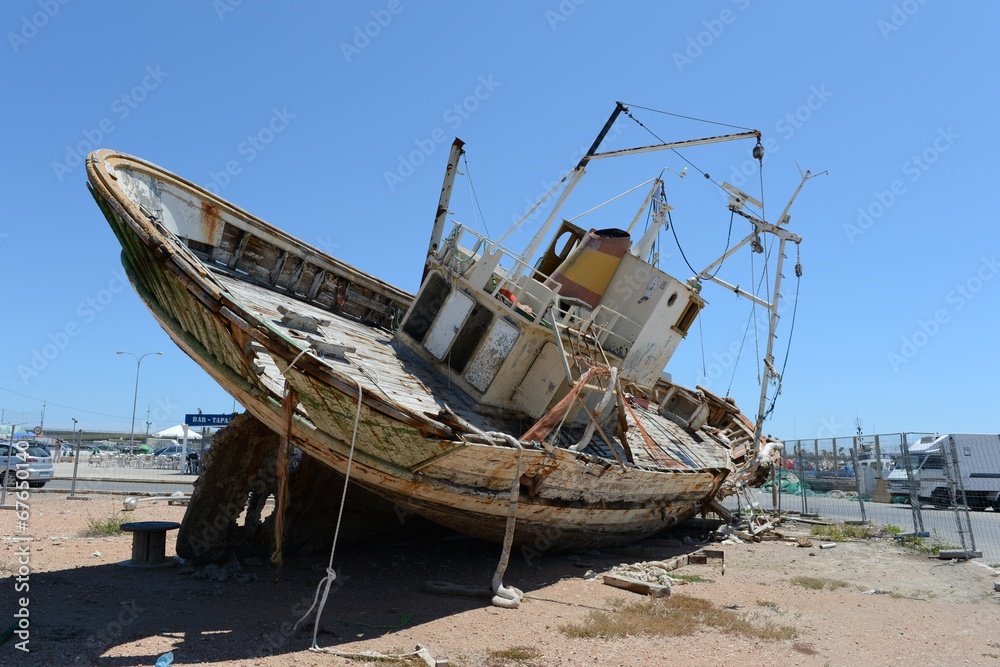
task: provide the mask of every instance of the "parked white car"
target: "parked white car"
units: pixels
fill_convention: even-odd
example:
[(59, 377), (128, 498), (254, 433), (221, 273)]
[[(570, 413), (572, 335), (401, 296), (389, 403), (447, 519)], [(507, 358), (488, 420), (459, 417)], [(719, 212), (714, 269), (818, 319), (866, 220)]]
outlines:
[[(0, 484), (13, 486), (20, 480), (25, 479), (31, 488), (40, 488), (53, 478), (53, 467), (51, 455), (44, 447), (24, 441), (18, 441), (12, 446), (8, 443), (0, 443)], [(27, 476), (18, 476), (19, 469), (27, 472)]]

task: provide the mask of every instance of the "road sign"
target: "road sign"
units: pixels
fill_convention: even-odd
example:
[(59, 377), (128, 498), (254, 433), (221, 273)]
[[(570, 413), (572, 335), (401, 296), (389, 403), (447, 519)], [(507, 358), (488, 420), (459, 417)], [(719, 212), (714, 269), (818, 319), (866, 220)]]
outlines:
[(185, 424), (191, 426), (220, 427), (228, 425), (235, 415), (233, 414), (185, 414)]
[(33, 428), (33, 432), (35, 435), (39, 435), (43, 432), (41, 426), (37, 426)]

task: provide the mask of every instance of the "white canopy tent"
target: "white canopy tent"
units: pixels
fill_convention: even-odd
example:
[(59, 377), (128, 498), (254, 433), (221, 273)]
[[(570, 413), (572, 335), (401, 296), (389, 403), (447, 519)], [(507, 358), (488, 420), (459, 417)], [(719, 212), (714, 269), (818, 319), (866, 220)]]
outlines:
[[(157, 438), (171, 438), (180, 439), (184, 437), (185, 426), (183, 424), (179, 424), (157, 432), (151, 435)], [(197, 431), (189, 426), (187, 429), (187, 438), (190, 440), (199, 440), (203, 437)]]

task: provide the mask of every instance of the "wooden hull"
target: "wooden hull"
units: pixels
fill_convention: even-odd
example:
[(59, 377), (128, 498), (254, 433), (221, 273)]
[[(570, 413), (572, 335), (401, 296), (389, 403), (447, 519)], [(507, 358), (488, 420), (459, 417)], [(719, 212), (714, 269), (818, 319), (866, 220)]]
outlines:
[[(122, 246), (124, 267), (138, 294), (174, 342), (261, 421), (280, 434), (287, 428), (281, 400), (288, 384), (298, 399), (289, 433), (294, 444), (343, 475), (352, 458), (351, 481), (399, 505), (401, 520), (409, 511), (469, 535), (501, 542), (513, 483), (518, 482), (516, 542), (537, 549), (571, 549), (622, 544), (647, 536), (702, 512), (738, 468), (739, 457), (754, 458), (707, 431), (691, 434), (654, 413), (638, 410), (647, 430), (659, 434), (658, 447), (643, 465), (559, 447), (525, 444), (523, 449), (479, 437), (486, 431), (523, 432), (512, 416), (486, 416), (443, 387), (432, 371), (394, 342), (390, 329), (410, 303), (410, 295), (324, 255), (196, 186), (139, 159), (100, 150), (87, 159), (91, 191)], [(320, 336), (356, 349), (347, 360), (307, 353), (310, 337)], [(282, 304), (310, 317), (327, 321), (312, 334), (279, 323)]]

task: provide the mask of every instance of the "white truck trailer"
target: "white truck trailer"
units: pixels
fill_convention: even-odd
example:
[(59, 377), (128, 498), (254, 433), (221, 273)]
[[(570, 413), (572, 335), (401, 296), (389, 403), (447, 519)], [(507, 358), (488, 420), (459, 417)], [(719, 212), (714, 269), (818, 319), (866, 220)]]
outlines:
[[(923, 437), (909, 447), (909, 462), (918, 496), (921, 500), (939, 506), (948, 506), (951, 498), (945, 466), (953, 452), (959, 473), (955, 477), (957, 500), (962, 503), (961, 492), (964, 488), (966, 505), (973, 510), (984, 510), (991, 507), (1000, 512), (1000, 434), (937, 434)], [(906, 460), (901, 456), (887, 478), (889, 491), (893, 498), (901, 497), (910, 498), (910, 485), (907, 477)], [(946, 456), (942, 448), (948, 448)]]

